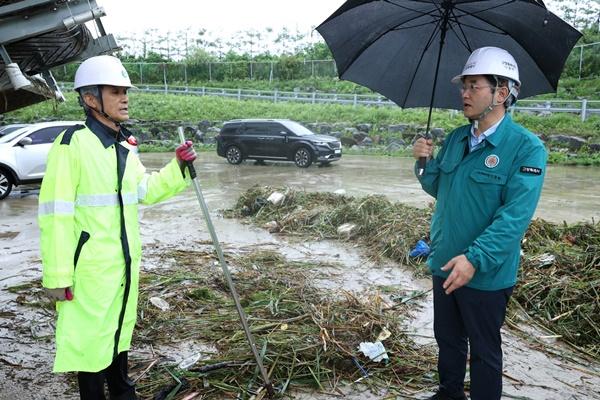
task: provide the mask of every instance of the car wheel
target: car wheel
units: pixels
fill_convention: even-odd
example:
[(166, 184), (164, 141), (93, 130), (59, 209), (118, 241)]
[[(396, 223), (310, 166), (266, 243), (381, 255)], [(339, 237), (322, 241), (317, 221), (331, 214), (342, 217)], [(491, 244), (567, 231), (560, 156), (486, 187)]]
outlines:
[(243, 161), (242, 153), (239, 147), (235, 146), (231, 146), (227, 148), (226, 153), (226, 158), (229, 163), (235, 165), (239, 164)]
[(12, 189), (13, 185), (10, 178), (6, 173), (5, 171), (0, 169), (0, 200), (1, 200), (7, 197), (10, 193)]
[(294, 155), (294, 161), (297, 166), (301, 168), (306, 168), (310, 166), (312, 162), (312, 156), (311, 152), (308, 148), (304, 147), (299, 147), (296, 151)]

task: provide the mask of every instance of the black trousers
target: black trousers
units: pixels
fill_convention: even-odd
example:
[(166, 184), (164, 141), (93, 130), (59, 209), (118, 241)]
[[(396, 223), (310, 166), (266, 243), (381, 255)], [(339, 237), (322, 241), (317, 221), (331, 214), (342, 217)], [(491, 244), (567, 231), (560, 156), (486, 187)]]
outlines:
[(433, 276), (434, 307), (434, 333), (439, 348), (438, 369), (440, 384), (440, 391), (451, 397), (464, 398), (464, 379), (466, 370), (467, 354), (470, 346), (470, 395), (472, 400), (500, 400), (502, 391), (502, 354), (500, 330), (505, 318), (507, 304), (514, 288), (510, 288), (494, 291), (486, 291), (462, 287), (446, 296), (442, 285), (445, 279)]
[(110, 396), (110, 400), (136, 400), (135, 387), (133, 382), (129, 379), (127, 374), (128, 368), (127, 352), (121, 352), (108, 367), (101, 371), (97, 372), (78, 372), (78, 381), (81, 400), (105, 400), (105, 389), (104, 384), (107, 383)]

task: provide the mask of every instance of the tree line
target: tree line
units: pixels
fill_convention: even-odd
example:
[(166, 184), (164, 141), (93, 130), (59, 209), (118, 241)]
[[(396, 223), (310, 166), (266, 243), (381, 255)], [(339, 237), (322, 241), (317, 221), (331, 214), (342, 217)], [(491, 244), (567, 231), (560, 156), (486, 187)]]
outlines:
[[(276, 78), (281, 80), (305, 78), (307, 74), (302, 64), (309, 60), (331, 60), (332, 56), (327, 46), (316, 31), (304, 33), (297, 30), (284, 29), (277, 32), (268, 27), (261, 30), (254, 29), (239, 32), (228, 38), (216, 37), (204, 29), (190, 29), (174, 32), (162, 32), (157, 29), (151, 29), (131, 37), (121, 36), (116, 38), (123, 49), (119, 55), (124, 62), (137, 63), (181, 63), (190, 67), (190, 76), (201, 76), (207, 80), (249, 79), (268, 79), (273, 77), (273, 70), (254, 73), (251, 68), (261, 64), (276, 64)], [(588, 46), (576, 47), (567, 61), (562, 78), (587, 78), (600, 77), (600, 0), (547, 0), (546, 4), (550, 10), (581, 31), (583, 35), (578, 44)], [(230, 63), (238, 65), (212, 71), (206, 66), (211, 63)], [(158, 77), (164, 74), (159, 71), (153, 72), (149, 70), (148, 75), (153, 74)], [(334, 76), (335, 71), (324, 74)]]

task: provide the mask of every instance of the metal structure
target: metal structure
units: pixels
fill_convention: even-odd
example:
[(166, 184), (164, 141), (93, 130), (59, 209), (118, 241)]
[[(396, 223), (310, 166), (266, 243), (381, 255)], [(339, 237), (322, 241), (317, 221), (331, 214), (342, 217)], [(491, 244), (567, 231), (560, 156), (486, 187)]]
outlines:
[[(49, 69), (75, 61), (82, 60), (92, 56), (111, 52), (119, 49), (113, 36), (106, 33), (100, 19), (106, 15), (103, 9), (97, 5), (95, 0), (0, 0), (0, 114), (50, 99), (62, 101), (64, 98)], [(95, 37), (84, 24), (89, 21), (94, 21), (97, 35)]]

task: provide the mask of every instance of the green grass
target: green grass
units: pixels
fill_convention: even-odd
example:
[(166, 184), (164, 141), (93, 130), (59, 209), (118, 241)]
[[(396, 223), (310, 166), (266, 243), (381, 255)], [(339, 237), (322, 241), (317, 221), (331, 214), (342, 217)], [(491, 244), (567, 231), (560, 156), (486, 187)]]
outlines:
[[(157, 121), (178, 121), (195, 124), (197, 121), (206, 120), (218, 122), (238, 118), (287, 118), (305, 123), (344, 123), (349, 124), (368, 123), (372, 124), (371, 135), (380, 135), (384, 138), (396, 135), (387, 131), (388, 125), (405, 124), (413, 126), (408, 132), (415, 134), (419, 131), (423, 131), (427, 121), (427, 109), (404, 109), (388, 107), (373, 107), (319, 104), (320, 105), (262, 101), (239, 101), (227, 98), (139, 93), (134, 92), (130, 96), (130, 112), (132, 118), (148, 122)], [(554, 114), (547, 116), (536, 116), (523, 113), (515, 113), (515, 120), (533, 132), (547, 136), (559, 134), (574, 135), (585, 138), (591, 143), (600, 143), (600, 117), (592, 116), (583, 123), (578, 115), (562, 114)], [(59, 104), (45, 102), (6, 114), (6, 122), (31, 122), (50, 119), (83, 120), (82, 112), (73, 93), (66, 93), (67, 102)], [(578, 153), (551, 152), (549, 158), (551, 164), (600, 166), (600, 155), (592, 153), (584, 149)], [(467, 122), (460, 113), (454, 113), (447, 111), (433, 111), (432, 126), (442, 128), (447, 132)], [(384, 147), (372, 147), (374, 148), (346, 149), (344, 154), (377, 155), (400, 157), (412, 156), (410, 150), (386, 151)], [(150, 144), (140, 144), (140, 152), (154, 152), (173, 151), (172, 145)], [(199, 151), (214, 151), (215, 146), (198, 146)]]
[[(198, 121), (202, 120), (221, 121), (238, 118), (288, 118), (305, 123), (332, 123), (343, 122), (352, 124), (365, 123), (372, 123), (374, 132), (393, 124), (413, 124), (425, 127), (427, 120), (427, 109), (404, 109), (388, 107), (373, 107), (319, 104), (277, 103), (266, 101), (239, 101), (227, 98), (138, 93), (132, 92), (130, 98), (130, 112), (132, 118), (147, 121)], [(583, 123), (577, 115), (555, 114), (546, 117), (515, 113), (515, 120), (534, 132), (547, 135), (558, 134), (571, 134), (600, 140), (600, 118), (596, 116), (590, 117)], [(45, 102), (6, 114), (8, 120), (27, 122), (38, 121), (42, 119), (82, 119), (82, 113), (73, 93), (67, 93), (67, 102), (58, 105), (51, 102)], [(453, 114), (448, 111), (434, 111), (432, 126), (442, 128), (448, 131), (466, 123), (465, 119), (460, 114)], [(382, 132), (384, 138), (387, 132)]]

